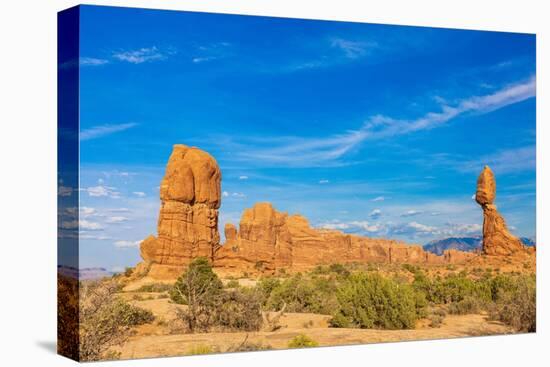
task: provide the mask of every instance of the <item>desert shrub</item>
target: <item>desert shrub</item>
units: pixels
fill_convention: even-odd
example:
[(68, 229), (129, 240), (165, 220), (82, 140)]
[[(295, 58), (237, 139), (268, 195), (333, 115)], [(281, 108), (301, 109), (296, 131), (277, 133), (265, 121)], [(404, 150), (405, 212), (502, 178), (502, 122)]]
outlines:
[(131, 305), (121, 299), (117, 299), (114, 310), (117, 314), (123, 324), (129, 326), (135, 326), (144, 324), (152, 322), (155, 318), (153, 314), (150, 310), (145, 309)]
[(240, 285), (238, 281), (233, 279), (232, 278), (225, 286), (225, 288), (230, 288), (228, 289), (234, 288), (238, 288)]
[(478, 299), (472, 296), (466, 296), (461, 300), (457, 302), (453, 302), (449, 304), (448, 310), (450, 314), (462, 315), (471, 314), (475, 314), (486, 308), (486, 304)]
[(230, 347), (226, 352), (244, 352), (255, 351), (268, 350), (272, 350), (273, 348), (272, 346), (268, 344), (264, 344), (260, 342), (256, 343), (252, 342), (247, 342), (239, 345)]
[(134, 270), (132, 267), (126, 267), (124, 272), (124, 276), (129, 277), (133, 274)]
[(379, 328), (386, 329), (404, 329), (413, 328), (418, 317), (417, 298), (413, 288), (409, 285), (399, 283), (374, 273), (355, 273), (350, 276), (336, 292), (339, 307), (331, 320), (331, 326), (338, 327)]
[(222, 293), (223, 285), (221, 281), (213, 271), (211, 266), (206, 258), (199, 257), (192, 261), (187, 269), (177, 280), (170, 292), (170, 298), (175, 303), (188, 305), (187, 309), (177, 309), (177, 315), (183, 321), (190, 332), (198, 330), (207, 331), (211, 326), (219, 303), (219, 299)]
[(309, 277), (299, 274), (286, 279), (278, 284), (274, 283), (270, 293), (265, 302), (266, 309), (271, 310), (280, 310), (285, 303), (287, 306), (286, 310), (290, 312), (309, 312), (323, 314), (332, 314), (338, 306), (337, 300), (335, 295), (337, 286), (336, 282), (333, 278), (317, 277)]
[(489, 315), (491, 319), (501, 321), (515, 328), (516, 330), (524, 332), (536, 332), (536, 280), (534, 275), (530, 276), (526, 275), (515, 277), (505, 278), (499, 275), (493, 279), (492, 285), (499, 284), (493, 288), (494, 292), (494, 302), (489, 308)]
[(261, 297), (257, 291), (243, 288), (225, 292), (220, 296), (219, 305), (215, 311), (214, 324), (222, 328), (226, 329), (244, 331), (257, 331), (261, 328), (263, 320), (261, 310)]
[(329, 271), (337, 274), (343, 276), (347, 276), (351, 273), (350, 272), (343, 264), (338, 263), (334, 263), (329, 266)]
[(218, 348), (207, 345), (201, 344), (197, 344), (199, 345), (194, 345), (189, 348), (188, 349), (186, 353), (188, 355), (201, 355), (210, 354), (218, 352)]
[(262, 300), (264, 307), (274, 289), (280, 286), (281, 282), (276, 278), (270, 277), (263, 277), (265, 278), (261, 278), (259, 282), (257, 283), (256, 287), (259, 291), (262, 297)]
[(116, 295), (118, 286), (113, 282), (98, 282), (85, 283), (81, 288), (79, 321), (80, 319), (80, 359), (84, 361), (92, 361), (117, 358), (116, 352), (108, 351), (111, 347), (122, 344), (130, 335), (131, 327), (154, 321), (154, 317), (151, 312), (129, 304)]
[(330, 273), (330, 271), (328, 267), (324, 265), (318, 265), (310, 272), (313, 274), (321, 275)]
[(248, 341), (248, 339), (249, 335), (247, 333), (244, 339), (241, 343), (228, 347), (225, 351), (226, 352), (245, 352), (250, 351), (271, 350), (272, 346), (268, 344), (264, 344), (261, 342), (252, 342)]
[(411, 264), (403, 264), (402, 267), (405, 270), (411, 273), (415, 274), (419, 271), (419, 267)]
[(153, 284), (149, 284), (141, 286), (140, 288), (135, 291), (137, 292), (158, 293), (168, 292), (172, 290), (173, 286), (174, 285), (162, 283), (151, 283)]
[(440, 315), (435, 314), (431, 314), (429, 317), (430, 323), (430, 327), (435, 328), (440, 328), (445, 317)]
[(308, 336), (304, 334), (299, 334), (288, 342), (288, 348), (304, 348), (315, 347), (319, 346), (319, 343)]
[(188, 305), (186, 309), (177, 308), (176, 313), (179, 319), (184, 322), (188, 332), (203, 331), (209, 331), (213, 326), (223, 329), (249, 331), (256, 331), (260, 329), (262, 324), (261, 308), (262, 304), (262, 293), (256, 289), (236, 288), (230, 291), (224, 291), (222, 283), (215, 273), (207, 260), (203, 258), (198, 258), (191, 263), (186, 272), (179, 277), (170, 293), (171, 300), (176, 303)]

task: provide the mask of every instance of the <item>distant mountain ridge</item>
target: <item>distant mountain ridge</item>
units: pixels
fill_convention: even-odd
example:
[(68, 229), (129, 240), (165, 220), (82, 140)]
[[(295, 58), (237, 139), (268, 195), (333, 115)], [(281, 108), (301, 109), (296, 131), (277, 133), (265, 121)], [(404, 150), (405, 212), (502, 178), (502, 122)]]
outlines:
[(78, 269), (74, 267), (66, 266), (58, 266), (58, 272), (63, 275), (66, 276), (81, 280), (90, 280), (99, 279), (112, 276), (114, 273), (109, 271), (106, 269), (101, 267), (89, 268), (84, 268)]
[[(437, 255), (442, 255), (445, 250), (454, 249), (467, 252), (473, 252), (477, 250), (481, 250), (482, 242), (481, 236), (474, 237), (451, 237), (443, 239), (435, 240), (428, 243), (423, 246), (424, 250), (431, 252)], [(534, 246), (536, 243), (534, 239), (523, 237), (519, 238), (525, 246)]]

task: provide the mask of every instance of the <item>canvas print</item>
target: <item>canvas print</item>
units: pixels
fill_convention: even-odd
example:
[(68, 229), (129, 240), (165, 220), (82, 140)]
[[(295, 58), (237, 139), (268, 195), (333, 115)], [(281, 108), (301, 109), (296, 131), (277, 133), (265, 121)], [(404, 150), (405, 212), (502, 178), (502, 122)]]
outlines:
[(94, 361), (420, 340), (536, 332), (536, 35), (514, 33), (94, 6), (78, 6), (59, 13), (58, 353), (80, 361)]

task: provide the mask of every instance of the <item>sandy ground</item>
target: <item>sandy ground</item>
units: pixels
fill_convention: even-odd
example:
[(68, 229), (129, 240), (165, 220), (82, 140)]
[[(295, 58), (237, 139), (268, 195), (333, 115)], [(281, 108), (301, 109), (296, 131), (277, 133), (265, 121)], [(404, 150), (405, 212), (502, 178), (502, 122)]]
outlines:
[(305, 334), (323, 346), (376, 343), (415, 340), (423, 340), (512, 333), (512, 329), (500, 323), (488, 321), (484, 315), (465, 315), (461, 316), (449, 315), (445, 318), (440, 328), (431, 328), (425, 320), (420, 320), (415, 330), (380, 330), (329, 328), (327, 323), (331, 316), (302, 313), (286, 313), (280, 320), (281, 329), (273, 332), (264, 331), (248, 333), (242, 332), (215, 332), (200, 334), (185, 334), (175, 328), (175, 307), (182, 307), (170, 304), (167, 298), (158, 299), (158, 293), (139, 293), (146, 300), (132, 300), (136, 294), (124, 293), (124, 297), (134, 304), (151, 310), (158, 319), (152, 324), (138, 327), (136, 335), (132, 336), (120, 349), (122, 359), (141, 358), (164, 356), (173, 356), (189, 354), (190, 349), (200, 346), (209, 346), (215, 351), (222, 352), (229, 351), (242, 344), (245, 340), (249, 343), (259, 344), (272, 349), (285, 349), (290, 340), (300, 334)]

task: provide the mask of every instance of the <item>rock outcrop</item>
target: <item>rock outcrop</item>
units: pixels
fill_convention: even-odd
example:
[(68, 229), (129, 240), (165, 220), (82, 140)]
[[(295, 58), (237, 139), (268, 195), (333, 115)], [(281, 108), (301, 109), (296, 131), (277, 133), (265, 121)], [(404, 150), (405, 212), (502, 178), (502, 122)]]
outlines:
[(483, 229), (482, 250), (483, 254), (487, 255), (508, 256), (520, 252), (526, 251), (525, 247), (520, 239), (511, 234), (508, 229), (504, 218), (500, 215), (494, 202), (496, 195), (496, 181), (492, 170), (486, 165), (480, 174), (477, 182), (476, 201), (483, 209)]
[(336, 263), (363, 263), (462, 264), (485, 263), (482, 258), (505, 259), (508, 255), (519, 254), (515, 257), (530, 260), (535, 250), (526, 250), (520, 239), (509, 233), (505, 222), (494, 204), (496, 193), (496, 182), (490, 167), (485, 167), (477, 182), (476, 201), (482, 206), (484, 217), (482, 254), (495, 256), (480, 256), (476, 253), (465, 252), (452, 249), (444, 251), (440, 256), (424, 250), (420, 245), (413, 245), (394, 240), (371, 238), (344, 233), (336, 230), (312, 228), (306, 218), (277, 211), (270, 203), (259, 203), (244, 211), (238, 228), (232, 224), (226, 224), (225, 229), (226, 244), (221, 245), (218, 230), (218, 209), (221, 203), (221, 175), (219, 167), (214, 158), (200, 149), (183, 145), (174, 145), (160, 188), (161, 207), (159, 215), (157, 236), (148, 236), (140, 245), (141, 257), (145, 260), (136, 267), (135, 273), (158, 279), (176, 279), (193, 259), (200, 256), (208, 258), (218, 271), (229, 273), (274, 273), (282, 269), (292, 272), (309, 270), (318, 265)]
[(147, 268), (149, 275), (158, 278), (172, 278), (178, 276), (192, 259), (201, 256), (212, 259), (214, 250), (219, 244), (220, 239), (218, 229), (218, 211), (221, 201), (220, 185), (221, 179), (221, 173), (218, 165), (214, 158), (207, 153), (197, 148), (183, 145), (175, 145), (169, 159), (165, 174), (160, 187), (160, 193), (161, 205), (158, 223), (158, 237), (150, 236), (140, 244), (141, 255), (147, 266), (140, 266)]
[(272, 273), (280, 269), (291, 271), (305, 271), (321, 264), (362, 262), (369, 263), (454, 264), (463, 263), (477, 255), (454, 250), (446, 251), (441, 257), (423, 250), (420, 245), (412, 245), (393, 240), (371, 238), (344, 233), (340, 231), (312, 228), (305, 217), (278, 212), (270, 203), (258, 203), (252, 208), (245, 210), (241, 219), (238, 232), (234, 224), (227, 224), (225, 228), (226, 243), (215, 250), (214, 267), (229, 273), (252, 273), (263, 272)]

